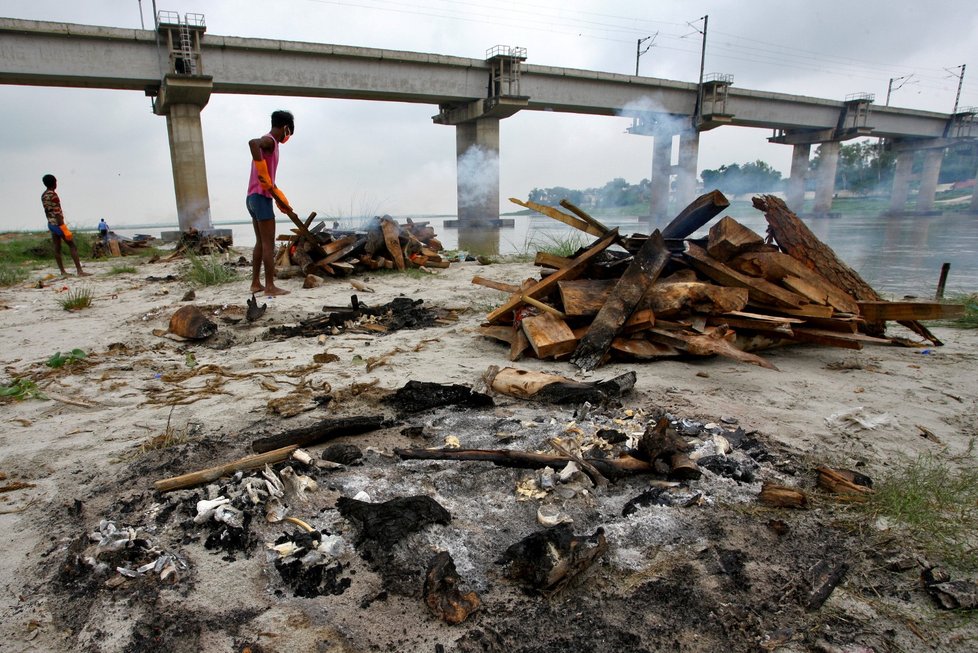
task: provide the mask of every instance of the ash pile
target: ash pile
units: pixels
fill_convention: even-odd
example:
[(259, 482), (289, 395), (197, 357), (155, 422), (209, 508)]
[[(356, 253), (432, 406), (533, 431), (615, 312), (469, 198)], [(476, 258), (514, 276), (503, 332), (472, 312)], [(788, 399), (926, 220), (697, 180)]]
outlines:
[[(380, 399), (384, 414), (329, 419), (252, 440), (249, 454), (215, 466), (156, 481), (155, 487), (114, 508), (68, 550), (59, 579), (66, 586), (84, 588), (89, 601), (182, 601), (204, 588), (197, 569), (226, 563), (229, 577), (253, 577), (260, 569), (268, 601), (331, 614), (342, 609), (358, 616), (341, 629), (345, 641), (382, 650), (489, 651), (557, 651), (573, 642), (589, 647), (603, 643), (632, 652), (662, 650), (682, 641), (738, 639), (732, 650), (756, 650), (757, 642), (816, 644), (817, 611), (850, 576), (847, 537), (808, 509), (838, 496), (851, 500), (871, 491), (872, 480), (852, 470), (810, 467), (729, 418), (692, 419), (652, 406), (629, 405), (634, 373), (587, 385), (550, 378), (551, 389), (530, 399), (501, 391), (507, 370), (495, 370), (486, 393), (463, 386), (410, 382)], [(236, 625), (248, 646), (281, 643), (286, 634)], [(863, 642), (856, 631), (839, 623), (829, 642), (840, 646)], [(175, 449), (168, 456), (184, 470), (192, 452)], [(192, 649), (201, 642), (192, 638), (178, 642)], [(207, 456), (232, 457), (212, 448)]]

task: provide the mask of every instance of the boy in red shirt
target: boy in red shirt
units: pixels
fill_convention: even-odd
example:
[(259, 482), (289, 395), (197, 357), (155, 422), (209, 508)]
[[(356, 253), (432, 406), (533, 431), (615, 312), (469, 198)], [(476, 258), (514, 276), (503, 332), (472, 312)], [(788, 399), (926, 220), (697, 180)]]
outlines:
[(90, 276), (90, 273), (83, 271), (74, 239), (65, 222), (59, 196), (56, 192), (57, 182), (56, 178), (51, 174), (47, 174), (42, 177), (42, 182), (46, 188), (41, 197), (42, 204), (52, 238), (55, 258), (62, 275), (68, 275), (62, 260), (62, 241), (67, 242), (78, 276)]

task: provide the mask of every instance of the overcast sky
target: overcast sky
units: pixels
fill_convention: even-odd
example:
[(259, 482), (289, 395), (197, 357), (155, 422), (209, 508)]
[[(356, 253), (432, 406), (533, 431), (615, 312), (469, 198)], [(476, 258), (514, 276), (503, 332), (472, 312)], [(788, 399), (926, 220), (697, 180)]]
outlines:
[[(204, 14), (209, 34), (342, 44), (481, 58), (496, 44), (527, 47), (527, 63), (634, 74), (637, 38), (656, 35), (641, 61), (640, 75), (695, 82), (699, 74), (702, 16), (709, 15), (705, 70), (733, 74), (736, 87), (842, 100), (849, 93), (870, 92), (883, 105), (891, 78), (910, 77), (894, 82), (890, 105), (945, 112), (953, 110), (961, 64), (967, 64), (960, 106), (978, 106), (978, 15), (973, 0), (934, 0), (930, 2), (746, 0), (734, 1), (648, 0), (208, 0), (157, 0), (157, 9)], [(401, 216), (455, 212), (455, 128), (432, 124), (437, 106), (357, 101), (214, 94), (201, 115), (213, 220), (247, 219), (244, 202), (249, 164), (247, 140), (267, 132), (270, 111), (285, 107), (296, 114), (296, 135), (284, 148), (277, 181), (300, 212), (342, 217), (388, 213)], [(103, 217), (112, 225), (177, 221), (164, 118), (152, 115), (149, 100), (139, 92), (0, 86), (4, 154), (0, 190), (8, 208), (0, 213), (0, 229), (41, 229), (44, 221), (39, 199), (43, 173), (55, 173), (69, 224), (90, 227)], [(592, 187), (621, 176), (633, 184), (650, 175), (651, 139), (624, 134), (630, 119), (526, 111), (502, 121), (500, 142), (502, 211), (510, 210), (509, 196), (525, 198), (533, 187)], [(154, 25), (150, 0), (1, 0), (0, 16), (133, 28)], [(787, 176), (791, 147), (766, 143), (769, 131), (727, 127), (701, 134), (699, 170), (763, 159)]]

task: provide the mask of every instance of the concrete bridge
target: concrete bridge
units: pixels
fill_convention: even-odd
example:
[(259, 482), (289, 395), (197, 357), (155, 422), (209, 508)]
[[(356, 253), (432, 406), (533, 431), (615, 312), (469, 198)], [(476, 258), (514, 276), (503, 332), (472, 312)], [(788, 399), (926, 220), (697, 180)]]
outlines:
[[(484, 60), (419, 53), (312, 43), (207, 35), (203, 15), (160, 12), (155, 31), (0, 18), (0, 83), (8, 84), (136, 90), (154, 98), (154, 112), (166, 117), (180, 228), (209, 229), (211, 224), (200, 116), (212, 93), (258, 94), (422, 103), (439, 107), (433, 122), (456, 127), (456, 159), (481, 152), (482, 186), (495, 190), (474, 194), (459, 179), (458, 213), (461, 224), (491, 223), (499, 216), (499, 122), (519, 111), (536, 110), (633, 117), (632, 133), (652, 136), (650, 217), (655, 221), (666, 219), (671, 174), (676, 174), (676, 198), (681, 206), (694, 198), (700, 132), (718, 127), (741, 126), (772, 129), (770, 141), (794, 147), (787, 196), (789, 206), (801, 207), (812, 144), (822, 144), (814, 213), (830, 212), (840, 142), (863, 136), (883, 137), (898, 154), (890, 207), (902, 212), (908, 198), (914, 152), (925, 152), (915, 209), (922, 213), (932, 209), (944, 149), (958, 141), (978, 137), (978, 119), (973, 109), (951, 114), (874, 106), (872, 96), (853, 96), (842, 101), (738, 89), (727, 76), (709, 76), (700, 84), (668, 80), (525, 64), (525, 49), (500, 47), (488, 51)], [(679, 135), (678, 166), (671, 166), (673, 137)], [(978, 193), (973, 194), (971, 208), (978, 211)]]

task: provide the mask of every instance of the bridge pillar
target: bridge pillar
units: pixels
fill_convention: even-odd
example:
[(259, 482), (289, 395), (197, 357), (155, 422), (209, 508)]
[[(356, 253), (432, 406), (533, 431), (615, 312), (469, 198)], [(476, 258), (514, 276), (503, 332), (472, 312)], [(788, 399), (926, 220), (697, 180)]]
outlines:
[(916, 207), (918, 212), (928, 212), (934, 210), (934, 203), (944, 151), (943, 149), (927, 149), (924, 154), (923, 168), (921, 174)]
[(909, 194), (909, 190), (912, 172), (914, 153), (912, 150), (900, 150), (897, 153), (889, 207), (890, 212), (904, 212)]
[(696, 197), (697, 169), (698, 160), (699, 132), (694, 130), (687, 130), (680, 133), (679, 143), (676, 200), (676, 207), (687, 207)]
[(208, 230), (212, 228), (200, 114), (203, 107), (207, 104), (212, 88), (212, 81), (210, 77), (183, 78), (166, 75), (154, 105), (155, 112), (166, 117), (179, 227), (181, 231), (188, 231), (192, 228), (199, 230)]
[(459, 233), (459, 249), (488, 253), (486, 245), (492, 239), (485, 236), (487, 231), (498, 230), (499, 210), (499, 118), (480, 118), (455, 125), (456, 136), (457, 190), (457, 211), (460, 228)]
[(813, 212), (817, 214), (828, 214), (831, 209), (840, 148), (840, 141), (830, 141), (821, 143), (820, 150), (820, 160), (817, 175), (815, 197)]
[(672, 143), (672, 134), (656, 132), (653, 138), (652, 168), (650, 182), (650, 228), (664, 227), (671, 218), (668, 214), (670, 190)]
[(786, 199), (788, 207), (797, 214), (802, 214), (811, 149), (811, 143), (798, 143), (793, 146), (790, 173), (787, 188)]

